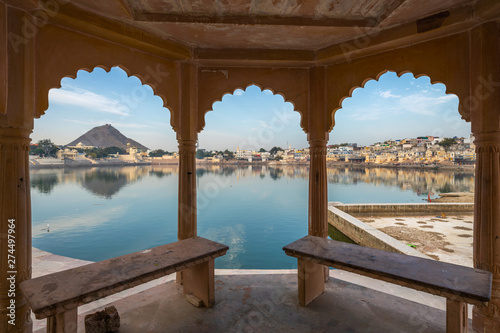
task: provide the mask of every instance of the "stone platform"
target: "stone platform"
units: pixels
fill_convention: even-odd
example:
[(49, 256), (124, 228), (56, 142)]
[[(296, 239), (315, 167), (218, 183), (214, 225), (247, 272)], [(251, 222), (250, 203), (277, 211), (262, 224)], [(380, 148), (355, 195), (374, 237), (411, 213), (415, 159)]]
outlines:
[[(185, 300), (181, 287), (174, 282), (174, 274), (80, 307), (79, 312), (79, 332), (84, 332), (83, 319), (85, 315), (102, 309), (109, 304), (115, 305), (120, 315), (122, 324), (119, 332), (125, 333), (148, 332), (348, 332), (443, 332), (445, 328), (445, 299), (413, 290), (339, 270), (330, 270), (330, 277), (325, 293), (307, 307), (299, 307), (297, 295), (297, 279), (296, 270), (216, 270), (216, 305), (212, 308), (195, 308)], [(48, 273), (50, 266), (58, 270), (86, 263), (68, 258), (46, 254), (47, 262), (35, 261), (34, 273), (41, 265)], [(39, 333), (45, 331), (45, 321), (35, 321), (34, 332)]]

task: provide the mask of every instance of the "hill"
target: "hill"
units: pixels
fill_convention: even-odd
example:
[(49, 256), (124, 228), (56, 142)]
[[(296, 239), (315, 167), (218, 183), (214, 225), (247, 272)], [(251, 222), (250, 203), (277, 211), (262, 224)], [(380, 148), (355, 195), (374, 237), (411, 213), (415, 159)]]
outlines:
[(130, 143), (131, 146), (135, 147), (140, 150), (145, 150), (149, 149), (136, 141), (126, 137), (110, 124), (106, 124), (101, 126), (95, 127), (90, 130), (81, 136), (66, 145), (69, 146), (76, 146), (80, 141), (83, 145), (90, 146), (95, 146), (100, 148), (113, 147), (127, 148), (127, 144)]

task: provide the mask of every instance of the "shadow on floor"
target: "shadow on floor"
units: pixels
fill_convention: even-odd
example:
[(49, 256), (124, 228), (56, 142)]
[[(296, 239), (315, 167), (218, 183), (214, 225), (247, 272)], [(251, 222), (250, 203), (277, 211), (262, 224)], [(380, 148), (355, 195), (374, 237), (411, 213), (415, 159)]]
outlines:
[[(300, 307), (297, 298), (296, 274), (259, 274), (257, 275), (216, 275), (216, 305), (212, 308), (195, 308), (184, 299), (181, 287), (174, 282), (168, 282), (120, 300), (113, 302), (121, 317), (120, 333), (155, 332), (330, 332), (445, 332), (445, 311), (432, 307), (331, 277), (327, 284), (325, 293), (307, 307)], [(84, 314), (80, 314), (79, 332), (84, 332), (83, 318)]]

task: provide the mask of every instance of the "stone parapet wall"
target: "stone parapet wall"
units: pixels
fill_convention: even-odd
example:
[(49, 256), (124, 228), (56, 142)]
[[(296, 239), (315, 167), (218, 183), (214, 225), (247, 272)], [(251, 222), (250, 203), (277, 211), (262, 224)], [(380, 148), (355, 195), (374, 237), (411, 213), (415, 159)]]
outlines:
[(329, 203), (329, 208), (334, 207), (343, 212), (354, 215), (368, 215), (399, 216), (422, 215), (429, 215), (447, 213), (474, 214), (474, 203), (406, 203), (368, 204), (351, 204)]
[(328, 212), (328, 223), (334, 227), (357, 244), (363, 246), (370, 247), (382, 250), (410, 255), (430, 259), (431, 258), (415, 249), (404, 244), (390, 236), (372, 227), (337, 208), (337, 207), (330, 204)]

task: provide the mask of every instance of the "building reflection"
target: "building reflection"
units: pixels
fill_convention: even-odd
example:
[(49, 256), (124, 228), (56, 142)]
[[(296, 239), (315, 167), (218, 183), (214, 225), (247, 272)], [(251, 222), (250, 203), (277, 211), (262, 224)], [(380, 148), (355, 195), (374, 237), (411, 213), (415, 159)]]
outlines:
[[(428, 193), (434, 194), (452, 192), (474, 192), (474, 172), (469, 169), (445, 170), (383, 168), (350, 166), (330, 166), (326, 169), (329, 184), (353, 185), (360, 183), (366, 183), (378, 186), (395, 187), (405, 190), (410, 190), (420, 195)], [(44, 169), (37, 169), (31, 170), (31, 188), (43, 194), (50, 194), (56, 186), (69, 183), (78, 184), (94, 195), (110, 199), (124, 187), (146, 177), (153, 177), (160, 178), (178, 175), (178, 166), (173, 165), (155, 166), (145, 166), (78, 168)], [(263, 165), (204, 165), (197, 168), (197, 178), (201, 179), (206, 176), (212, 176), (221, 177), (236, 181), (245, 178), (257, 177), (261, 179), (269, 178), (274, 181), (282, 179), (309, 179), (309, 167), (305, 165), (285, 165), (281, 166)]]
[(127, 166), (125, 167), (107, 167), (79, 168), (35, 169), (30, 171), (30, 182), (31, 188), (37, 190), (43, 194), (50, 194), (56, 186), (67, 184), (78, 184), (94, 195), (110, 199), (126, 186), (139, 180), (145, 177), (151, 177), (162, 178), (167, 176), (171, 176), (178, 173), (178, 166)]

